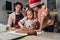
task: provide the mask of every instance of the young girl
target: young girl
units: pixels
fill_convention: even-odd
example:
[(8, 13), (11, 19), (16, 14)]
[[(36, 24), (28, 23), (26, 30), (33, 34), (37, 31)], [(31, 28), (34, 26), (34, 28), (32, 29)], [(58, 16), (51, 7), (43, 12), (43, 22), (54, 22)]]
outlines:
[(16, 2), (15, 5), (15, 11), (9, 15), (9, 17), (6, 30), (9, 30), (10, 27), (12, 27), (11, 24), (12, 26), (12, 22), (13, 23), (13, 27), (17, 28), (19, 28), (18, 24), (19, 20), (23, 19), (21, 18), (25, 18), (24, 17), (20, 11), (24, 8), (23, 7), (22, 3)]
[[(38, 22), (37, 21), (37, 19), (34, 19), (34, 11), (31, 9), (30, 8), (27, 12), (26, 18), (25, 16), (22, 20), (20, 20), (18, 24), (19, 24), (19, 25), (23, 30), (25, 28), (33, 30), (34, 28), (34, 23)], [(24, 24), (24, 25), (23, 26), (23, 24)]]

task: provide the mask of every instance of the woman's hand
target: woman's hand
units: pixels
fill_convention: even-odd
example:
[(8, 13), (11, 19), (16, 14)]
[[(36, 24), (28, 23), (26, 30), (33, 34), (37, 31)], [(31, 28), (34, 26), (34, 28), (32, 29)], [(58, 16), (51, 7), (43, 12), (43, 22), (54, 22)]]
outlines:
[(6, 29), (7, 30), (9, 30), (11, 28), (7, 26)]

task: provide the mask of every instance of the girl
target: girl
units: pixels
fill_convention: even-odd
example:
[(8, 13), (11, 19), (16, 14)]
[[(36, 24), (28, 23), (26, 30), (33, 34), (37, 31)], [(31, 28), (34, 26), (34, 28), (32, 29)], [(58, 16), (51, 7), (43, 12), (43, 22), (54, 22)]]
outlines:
[[(33, 30), (34, 28), (34, 23), (38, 22), (37, 21), (37, 19), (34, 19), (34, 11), (31, 9), (30, 8), (27, 12), (26, 18), (25, 16), (22, 20), (20, 20), (18, 24), (19, 24), (20, 27), (24, 29), (24, 28), (27, 29)], [(24, 24), (24, 25), (23, 26), (23, 24)]]
[(20, 20), (24, 17), (20, 11), (24, 8), (23, 7), (22, 3), (16, 2), (15, 7), (15, 11), (9, 15), (9, 17), (7, 27), (6, 29), (8, 30), (11, 26), (13, 22), (13, 27), (17, 28), (21, 27), (18, 25), (19, 20)]

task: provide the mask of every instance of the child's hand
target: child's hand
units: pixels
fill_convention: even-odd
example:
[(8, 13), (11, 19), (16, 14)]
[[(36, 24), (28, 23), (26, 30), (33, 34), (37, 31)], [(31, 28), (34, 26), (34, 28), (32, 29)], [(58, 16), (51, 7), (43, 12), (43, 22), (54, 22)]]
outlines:
[(38, 20), (37, 17), (35, 20), (34, 18), (33, 24), (39, 21)]
[(27, 29), (25, 27), (21, 27), (22, 31), (23, 30)]
[(33, 26), (31, 24), (28, 28), (29, 30), (33, 30)]

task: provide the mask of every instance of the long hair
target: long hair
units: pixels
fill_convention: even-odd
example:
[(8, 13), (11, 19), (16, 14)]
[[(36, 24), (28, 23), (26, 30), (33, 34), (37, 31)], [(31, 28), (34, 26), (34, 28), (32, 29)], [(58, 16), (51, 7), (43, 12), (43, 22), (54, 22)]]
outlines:
[(14, 7), (14, 11), (15, 11), (15, 7), (18, 5), (22, 6), (21, 7), (21, 11), (23, 8), (23, 4), (19, 2), (16, 2)]
[[(34, 19), (34, 10), (31, 8), (30, 7), (27, 11), (31, 11), (33, 16), (32, 19)], [(26, 16), (27, 16), (27, 12), (26, 11)]]

